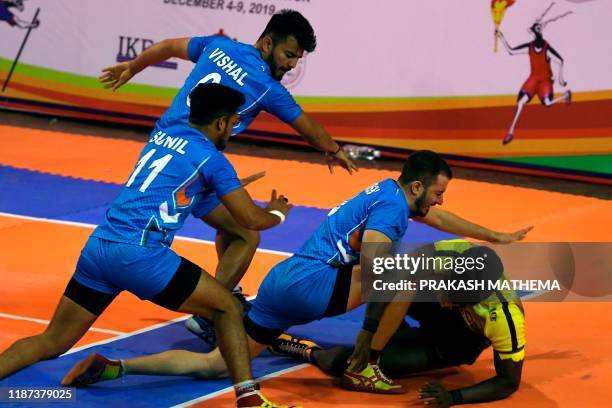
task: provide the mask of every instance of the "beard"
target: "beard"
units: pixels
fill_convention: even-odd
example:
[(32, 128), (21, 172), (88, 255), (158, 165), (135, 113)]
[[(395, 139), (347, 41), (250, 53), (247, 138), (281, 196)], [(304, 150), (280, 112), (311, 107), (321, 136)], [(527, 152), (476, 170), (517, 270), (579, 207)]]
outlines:
[(425, 191), (420, 197), (415, 200), (415, 206), (418, 208), (410, 214), (410, 218), (417, 217), (422, 217), (426, 216), (429, 210), (428, 206), (425, 203), (426, 196)]
[(227, 143), (229, 140), (231, 136), (233, 128), (232, 126), (228, 124), (221, 135), (222, 135), (217, 142), (214, 143), (218, 151), (223, 151), (227, 147)]
[(266, 61), (270, 69), (272, 78), (278, 81), (281, 81), (285, 73), (284, 71), (280, 71), (275, 61), (273, 56), (275, 52), (271, 52)]

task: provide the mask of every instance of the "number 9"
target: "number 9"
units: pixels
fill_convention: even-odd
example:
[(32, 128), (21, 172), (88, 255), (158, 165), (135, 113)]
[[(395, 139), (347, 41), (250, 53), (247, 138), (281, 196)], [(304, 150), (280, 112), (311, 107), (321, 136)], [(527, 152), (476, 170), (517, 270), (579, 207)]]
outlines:
[[(194, 88), (198, 86), (198, 85), (208, 83), (217, 83), (217, 84), (221, 82), (221, 75), (218, 73), (210, 73), (203, 78), (190, 90), (189, 95)], [(189, 108), (190, 106), (190, 97), (188, 94), (186, 103)]]

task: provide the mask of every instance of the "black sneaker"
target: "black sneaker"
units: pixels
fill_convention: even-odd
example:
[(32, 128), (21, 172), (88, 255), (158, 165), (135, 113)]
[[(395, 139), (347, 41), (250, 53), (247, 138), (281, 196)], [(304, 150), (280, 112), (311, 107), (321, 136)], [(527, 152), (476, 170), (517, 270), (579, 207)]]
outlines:
[(215, 349), (217, 346), (217, 342), (215, 330), (214, 326), (212, 321), (201, 316), (194, 315), (186, 321), (185, 326), (189, 331), (197, 336), (205, 342), (211, 349)]

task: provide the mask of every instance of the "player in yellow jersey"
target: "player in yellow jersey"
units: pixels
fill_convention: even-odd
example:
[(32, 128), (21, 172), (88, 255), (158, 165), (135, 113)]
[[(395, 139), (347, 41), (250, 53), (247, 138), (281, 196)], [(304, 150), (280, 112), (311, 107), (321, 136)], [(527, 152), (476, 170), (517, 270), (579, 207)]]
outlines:
[[(384, 333), (386, 314), (381, 321), (377, 335), (392, 335), (379, 356), (378, 367), (391, 378), (404, 376), (431, 370), (474, 363), (480, 354), (488, 347), (493, 347), (495, 375), (485, 381), (458, 389), (450, 390), (438, 383), (427, 383), (419, 391), (419, 398), (424, 399), (430, 405), (444, 407), (466, 403), (486, 402), (506, 398), (519, 388), (524, 357), (525, 339), (525, 319), (522, 305), (517, 294), (511, 291), (493, 291), (486, 289), (476, 294), (472, 293), (468, 296), (457, 291), (439, 294), (444, 301), (435, 303), (413, 300), (407, 314), (421, 324), (419, 328), (412, 327), (404, 322), (395, 333)], [(359, 391), (378, 392), (374, 384), (368, 384), (368, 378), (375, 378), (374, 373), (366, 372), (374, 366), (369, 365), (359, 373), (352, 373), (347, 370), (349, 357), (353, 354), (353, 348), (345, 347), (322, 349), (314, 343), (304, 339), (293, 338), (285, 334), (276, 341), (274, 351), (310, 362), (332, 376), (342, 376), (342, 384), (347, 388)], [(458, 256), (475, 246), (463, 240), (437, 241), (433, 249), (441, 256)], [(488, 262), (493, 262), (493, 268), (488, 270), (487, 276), (461, 275), (463, 279), (504, 279), (502, 263), (492, 250), (486, 248), (489, 255)], [(492, 260), (491, 253), (498, 259)]]

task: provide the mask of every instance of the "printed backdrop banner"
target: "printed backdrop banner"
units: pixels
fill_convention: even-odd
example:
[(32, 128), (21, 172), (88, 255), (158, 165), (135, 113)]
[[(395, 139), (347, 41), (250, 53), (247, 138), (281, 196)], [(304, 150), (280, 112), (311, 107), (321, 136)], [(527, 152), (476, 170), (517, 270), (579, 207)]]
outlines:
[[(190, 61), (170, 60), (145, 70), (115, 93), (103, 89), (96, 80), (103, 67), (129, 60), (157, 41), (167, 38), (220, 34), (247, 43), (255, 43), (273, 12), (289, 7), (300, 11), (313, 23), (319, 46), (282, 80), (303, 107), (325, 126), (339, 141), (377, 146), (390, 156), (404, 156), (413, 150), (426, 148), (444, 153), (451, 161), (467, 165), (612, 183), (612, 59), (608, 42), (612, 35), (612, 4), (605, 0), (558, 0), (553, 6), (548, 0), (439, 0), (435, 1), (391, 0), (376, 2), (361, 0), (277, 0), (245, 1), (211, 0), (53, 0), (0, 0), (0, 107), (60, 115), (150, 125), (162, 114), (193, 65)], [(249, 136), (295, 142), (299, 139), (290, 128), (268, 114), (261, 114), (248, 131)], [(530, 74), (530, 59), (552, 67), (555, 104), (546, 108), (538, 98), (550, 79)], [(512, 143), (501, 145), (515, 116), (518, 91), (525, 88), (535, 95), (519, 117)], [(536, 38), (530, 27), (539, 22), (552, 60), (538, 59), (537, 46), (529, 45)], [(503, 39), (513, 47), (526, 46), (509, 55)], [(559, 59), (563, 60), (563, 77), (559, 77)], [(504, 34), (502, 39), (495, 38), (496, 27)], [(572, 91), (571, 104), (567, 103), (567, 89)]]

